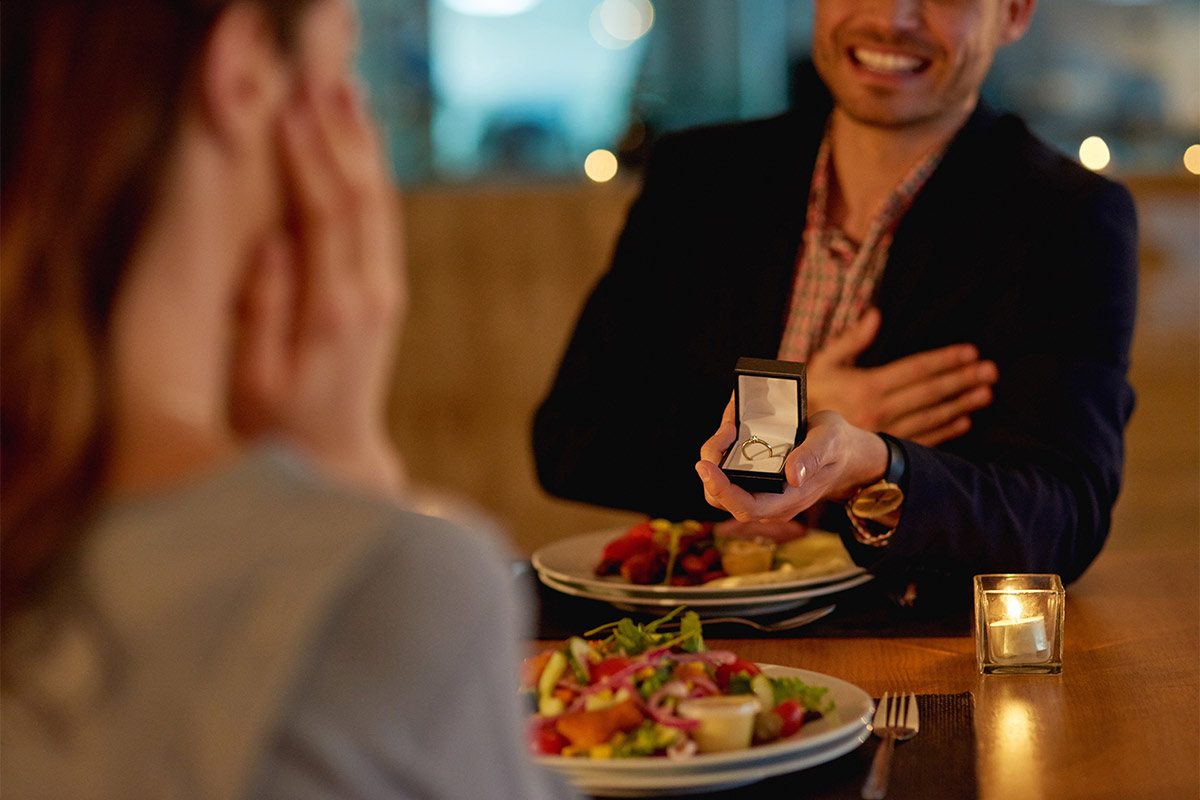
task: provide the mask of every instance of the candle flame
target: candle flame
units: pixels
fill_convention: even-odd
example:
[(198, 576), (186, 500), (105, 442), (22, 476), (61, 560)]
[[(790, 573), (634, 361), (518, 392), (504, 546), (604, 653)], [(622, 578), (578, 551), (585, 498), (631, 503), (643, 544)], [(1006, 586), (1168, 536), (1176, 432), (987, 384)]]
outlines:
[(1014, 595), (1005, 595), (1003, 598), (1004, 602), (1006, 617), (1013, 620), (1021, 618), (1023, 611), (1021, 601)]

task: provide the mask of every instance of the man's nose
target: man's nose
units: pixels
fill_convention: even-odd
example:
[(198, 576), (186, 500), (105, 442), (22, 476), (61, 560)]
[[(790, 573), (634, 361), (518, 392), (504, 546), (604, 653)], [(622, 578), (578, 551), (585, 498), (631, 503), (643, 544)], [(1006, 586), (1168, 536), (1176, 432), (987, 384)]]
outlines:
[(869, 9), (882, 23), (886, 23), (890, 28), (900, 30), (910, 30), (920, 26), (923, 15), (923, 7), (925, 0), (864, 0)]

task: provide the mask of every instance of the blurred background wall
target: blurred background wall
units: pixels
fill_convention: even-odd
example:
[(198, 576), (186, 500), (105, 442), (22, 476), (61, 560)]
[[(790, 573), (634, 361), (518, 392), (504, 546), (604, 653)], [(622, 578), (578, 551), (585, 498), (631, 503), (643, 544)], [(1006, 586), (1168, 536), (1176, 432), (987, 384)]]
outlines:
[[(391, 424), (416, 481), (451, 490), (493, 514), (524, 552), (569, 533), (628, 524), (636, 516), (550, 499), (536, 485), (529, 442), (530, 417), (548, 385), (579, 308), (606, 263), (639, 179), (639, 167), (655, 136), (690, 125), (778, 113), (788, 106), (791, 73), (808, 56), (812, 0), (358, 0), (364, 19), (362, 69), (385, 130), (397, 180), (404, 191), (412, 307), (396, 374)], [(1141, 303), (1132, 374), (1140, 402), (1130, 429), (1126, 488), (1118, 507), (1112, 548), (1150, 537), (1200, 536), (1200, 81), (1200, 5), (1194, 0), (1042, 0), (1028, 36), (1000, 53), (984, 92), (992, 104), (1022, 114), (1043, 138), (1089, 167), (1126, 183), (1135, 194), (1142, 226)]]

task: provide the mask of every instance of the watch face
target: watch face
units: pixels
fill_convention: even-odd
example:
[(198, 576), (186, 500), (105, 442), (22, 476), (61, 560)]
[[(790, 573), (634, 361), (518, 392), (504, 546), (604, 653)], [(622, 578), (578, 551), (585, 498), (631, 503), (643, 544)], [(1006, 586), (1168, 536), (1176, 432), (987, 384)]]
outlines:
[(899, 509), (903, 502), (904, 498), (903, 492), (897, 485), (882, 481), (866, 487), (859, 491), (851, 501), (849, 510), (855, 516), (861, 519), (881, 522), (885, 521)]

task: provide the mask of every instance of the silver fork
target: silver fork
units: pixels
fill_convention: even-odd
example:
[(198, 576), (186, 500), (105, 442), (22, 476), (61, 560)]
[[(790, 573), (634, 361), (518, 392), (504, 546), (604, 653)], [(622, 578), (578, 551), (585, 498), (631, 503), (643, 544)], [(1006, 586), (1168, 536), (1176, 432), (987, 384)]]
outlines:
[(886, 795), (891, 763), (895, 742), (912, 738), (919, 731), (919, 719), (915, 694), (891, 695), (885, 692), (876, 708), (872, 726), (874, 733), (882, 740), (873, 759), (869, 773), (860, 796), (866, 800), (880, 800)]
[(774, 632), (793, 629), (813, 622), (829, 614), (837, 607), (834, 603), (817, 609), (807, 611), (795, 616), (772, 622), (762, 622), (752, 619), (740, 617), (701, 617), (702, 625), (721, 623), (731, 623), (745, 625), (766, 632)]

